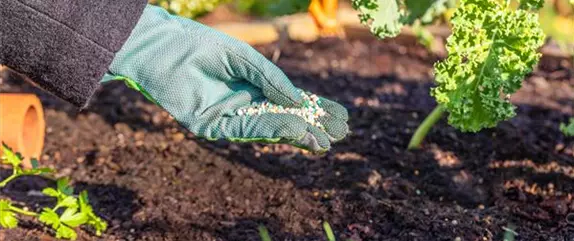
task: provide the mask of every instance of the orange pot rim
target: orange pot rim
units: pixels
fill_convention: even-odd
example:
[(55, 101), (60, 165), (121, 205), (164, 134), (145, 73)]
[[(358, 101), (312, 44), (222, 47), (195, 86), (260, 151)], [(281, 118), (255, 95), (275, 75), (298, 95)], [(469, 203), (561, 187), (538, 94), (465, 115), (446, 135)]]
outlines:
[(33, 158), (40, 159), (44, 145), (45, 131), (45, 124), (43, 107), (38, 97), (33, 94), (9, 93), (0, 93), (0, 141), (5, 143), (16, 152), (21, 153), (24, 158), (24, 168), (30, 168), (31, 164), (30, 160)]

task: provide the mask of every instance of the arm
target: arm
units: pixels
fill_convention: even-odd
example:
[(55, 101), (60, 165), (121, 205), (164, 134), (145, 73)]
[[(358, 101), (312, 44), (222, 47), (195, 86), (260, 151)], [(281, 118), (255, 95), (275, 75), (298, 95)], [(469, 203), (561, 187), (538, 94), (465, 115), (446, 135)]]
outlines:
[(261, 101), (267, 101), (289, 108), (309, 108), (301, 93), (280, 69), (248, 45), (192, 20), (175, 16), (158, 7), (147, 5), (144, 0), (118, 1), (114, 0), (0, 0), (0, 63), (27, 75), (41, 87), (80, 107), (85, 107), (100, 81), (122, 80), (140, 91), (155, 103), (167, 110), (178, 122), (197, 136), (211, 140), (222, 139), (239, 142), (287, 143), (315, 151), (327, 151), (333, 142), (341, 140), (348, 132), (348, 115), (344, 106), (320, 97), (320, 106), (327, 114), (317, 119), (325, 128), (320, 128), (295, 114), (272, 112), (255, 115), (241, 115), (238, 110), (248, 108)]
[(80, 108), (84, 107), (99, 85), (100, 80), (108, 70), (116, 52), (121, 48), (139, 19), (147, 3), (145, 0), (13, 0), (0, 0), (0, 65), (5, 65), (29, 77), (44, 89)]

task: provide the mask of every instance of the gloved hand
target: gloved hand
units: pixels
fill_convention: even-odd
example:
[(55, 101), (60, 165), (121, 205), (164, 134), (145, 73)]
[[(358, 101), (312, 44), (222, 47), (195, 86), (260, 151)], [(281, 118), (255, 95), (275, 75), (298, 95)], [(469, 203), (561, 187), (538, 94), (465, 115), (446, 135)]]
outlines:
[(326, 152), (332, 143), (345, 137), (348, 132), (348, 113), (344, 107), (332, 101), (321, 98), (321, 106), (328, 114), (318, 119), (325, 128), (322, 130), (305, 122), (301, 117), (291, 114), (237, 115), (237, 109), (251, 106), (254, 102), (266, 100), (287, 107), (300, 107), (303, 101), (299, 91), (290, 81), (281, 70), (250, 46), (242, 42), (192, 20), (172, 15), (160, 7), (148, 5), (128, 40), (117, 54), (102, 82), (113, 80), (123, 80), (170, 113), (179, 123), (197, 136), (212, 140), (223, 139), (240, 142), (286, 143), (316, 152)]

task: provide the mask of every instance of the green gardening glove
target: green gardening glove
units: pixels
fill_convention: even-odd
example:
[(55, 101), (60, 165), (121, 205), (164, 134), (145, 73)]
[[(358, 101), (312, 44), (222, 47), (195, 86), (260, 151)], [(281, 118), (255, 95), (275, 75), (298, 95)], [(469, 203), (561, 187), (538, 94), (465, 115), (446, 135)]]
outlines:
[(239, 115), (238, 110), (262, 101), (267, 101), (288, 108), (303, 107), (305, 102), (299, 89), (294, 86), (281, 70), (250, 46), (215, 30), (192, 20), (172, 15), (160, 7), (148, 5), (137, 25), (109, 68), (109, 72), (102, 81), (123, 80), (170, 113), (178, 122), (197, 136), (212, 140), (223, 139), (239, 142), (287, 143), (316, 152), (328, 151), (332, 143), (345, 137), (348, 132), (348, 114), (344, 106), (320, 97), (319, 105), (327, 114), (318, 118), (324, 129), (310, 124), (298, 115), (283, 113), (266, 113), (255, 115)]

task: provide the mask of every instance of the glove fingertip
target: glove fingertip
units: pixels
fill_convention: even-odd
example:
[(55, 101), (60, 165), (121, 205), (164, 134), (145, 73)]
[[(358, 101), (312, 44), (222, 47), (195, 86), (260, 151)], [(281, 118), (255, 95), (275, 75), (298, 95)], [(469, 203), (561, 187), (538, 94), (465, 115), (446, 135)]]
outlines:
[(324, 117), (319, 119), (319, 121), (324, 124), (323, 125), (325, 129), (325, 131), (328, 136), (330, 141), (333, 142), (337, 142), (345, 138), (349, 133), (349, 127), (347, 123), (338, 119), (332, 118), (324, 118)]
[(322, 152), (326, 151), (330, 149), (331, 145), (329, 138), (325, 133), (318, 128), (313, 126), (308, 126), (307, 131), (303, 137), (296, 142), (299, 144), (306, 147), (305, 149), (307, 149), (313, 152)]
[(319, 105), (330, 115), (335, 118), (336, 118), (340, 119), (344, 121), (348, 121), (349, 119), (349, 113), (347, 109), (342, 105), (338, 103), (328, 99), (321, 97), (320, 99), (321, 103)]

